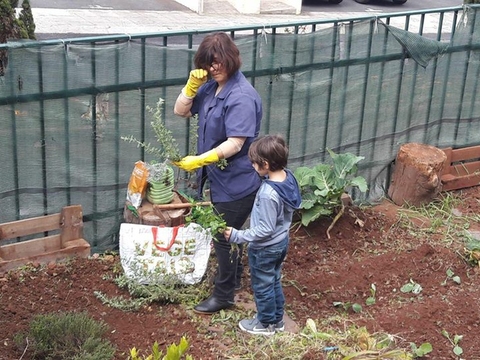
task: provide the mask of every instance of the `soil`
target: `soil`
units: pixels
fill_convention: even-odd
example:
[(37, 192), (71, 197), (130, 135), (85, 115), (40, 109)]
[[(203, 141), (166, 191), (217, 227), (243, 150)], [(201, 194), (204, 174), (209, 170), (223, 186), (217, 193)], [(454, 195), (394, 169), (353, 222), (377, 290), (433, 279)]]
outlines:
[[(386, 201), (378, 206), (365, 208), (350, 206), (334, 227), (328, 240), (325, 232), (332, 220), (324, 217), (307, 228), (292, 229), (291, 243), (283, 274), (288, 313), (298, 328), (303, 328), (309, 318), (321, 320), (343, 313), (351, 323), (366, 327), (370, 333), (384, 332), (394, 335), (399, 345), (408, 348), (411, 341), (417, 345), (429, 341), (434, 349), (425, 359), (480, 359), (480, 268), (467, 263), (462, 255), (465, 251), (461, 242), (447, 242), (443, 236), (446, 230), (427, 236), (418, 237), (419, 229), (431, 226), (418, 218), (414, 228), (402, 227), (398, 207)], [(172, 304), (153, 304), (135, 312), (126, 312), (103, 305), (93, 292), (100, 291), (111, 297), (129, 294), (109, 280), (119, 268), (119, 256), (105, 255), (39, 267), (30, 272), (18, 271), (0, 276), (0, 360), (28, 359), (29, 352), (15, 346), (14, 339), (15, 334), (25, 331), (34, 315), (62, 311), (87, 311), (93, 318), (105, 321), (110, 329), (106, 337), (117, 347), (116, 359), (127, 359), (129, 350), (134, 347), (146, 353), (156, 340), (163, 349), (186, 335), (190, 344), (189, 353), (196, 359), (225, 359), (225, 349), (232, 345), (232, 337), (222, 337), (222, 324), (209, 322), (210, 316), (201, 316), (203, 321), (195, 321), (190, 307)], [(456, 206), (455, 215), (480, 215), (480, 186), (454, 192), (463, 200)], [(464, 353), (458, 358), (453, 352), (453, 346), (441, 332), (445, 330), (452, 335), (464, 335), (459, 343)], [(423, 287), (421, 294), (403, 293), (399, 289), (411, 279)], [(363, 310), (359, 313), (332, 306), (335, 301), (344, 304), (362, 303)], [(251, 299), (247, 270), (245, 277), (245, 284), (239, 298)], [(364, 301), (369, 297), (372, 283), (376, 286), (375, 304), (367, 306)], [(446, 276), (447, 268), (462, 279), (459, 285)], [(322, 359), (325, 355), (298, 355), (298, 359)], [(470, 223), (470, 230), (479, 233), (480, 223)], [(239, 305), (227, 311), (239, 312)]]

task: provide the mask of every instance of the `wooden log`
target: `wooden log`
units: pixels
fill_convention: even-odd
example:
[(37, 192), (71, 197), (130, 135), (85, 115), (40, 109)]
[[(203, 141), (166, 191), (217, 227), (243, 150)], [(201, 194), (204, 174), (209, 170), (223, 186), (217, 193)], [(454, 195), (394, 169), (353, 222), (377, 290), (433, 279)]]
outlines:
[(440, 179), (447, 158), (446, 154), (442, 150), (430, 145), (415, 143), (408, 143), (401, 146), (396, 157), (395, 166), (390, 186), (388, 190), (388, 195), (394, 203), (400, 206), (407, 204), (415, 206), (420, 206), (433, 200), (442, 190), (442, 183)]

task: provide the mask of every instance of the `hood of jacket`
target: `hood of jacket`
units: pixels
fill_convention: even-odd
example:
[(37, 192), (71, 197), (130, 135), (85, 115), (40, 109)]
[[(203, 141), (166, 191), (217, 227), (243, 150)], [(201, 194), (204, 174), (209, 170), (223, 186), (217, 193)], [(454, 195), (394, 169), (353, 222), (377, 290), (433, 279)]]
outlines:
[(265, 180), (281, 197), (285, 204), (295, 209), (299, 209), (301, 202), (301, 198), (300, 189), (296, 179), (291, 171), (287, 169), (285, 169), (287, 176), (283, 182), (279, 182), (268, 180), (268, 178)]

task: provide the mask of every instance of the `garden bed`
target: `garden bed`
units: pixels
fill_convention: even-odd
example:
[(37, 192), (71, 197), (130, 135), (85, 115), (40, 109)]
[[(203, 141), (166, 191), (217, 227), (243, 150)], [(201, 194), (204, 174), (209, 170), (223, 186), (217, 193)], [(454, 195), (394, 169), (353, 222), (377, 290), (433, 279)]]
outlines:
[[(458, 344), (463, 350), (462, 359), (480, 359), (479, 327), (480, 281), (479, 267), (470, 265), (465, 258), (464, 238), (453, 224), (460, 224), (463, 229), (468, 218), (470, 235), (475, 236), (480, 230), (480, 186), (454, 192), (442, 204), (446, 206), (454, 197), (458, 200), (453, 208), (442, 211), (448, 215), (445, 224), (438, 226), (438, 214), (430, 218), (423, 213), (399, 208), (389, 203), (367, 208), (348, 207), (330, 233), (332, 239), (326, 240), (326, 230), (332, 219), (323, 219), (292, 233), (290, 251), (285, 264), (283, 281), (286, 295), (288, 314), (301, 330), (310, 318), (316, 320), (319, 332), (336, 328), (340, 333), (352, 325), (365, 326), (370, 334), (385, 332), (394, 336), (398, 348), (408, 348), (412, 342), (418, 345), (428, 342), (434, 349), (425, 359), (455, 359), (453, 345), (444, 334), (463, 336)], [(118, 257), (113, 254), (89, 259), (77, 259), (64, 264), (52, 264), (43, 268), (38, 265), (31, 271), (20, 270), (0, 278), (0, 359), (8, 360), (21, 358), (25, 348), (17, 348), (14, 343), (15, 334), (26, 330), (33, 315), (63, 311), (86, 311), (95, 319), (105, 321), (109, 327), (108, 339), (118, 347), (116, 359), (127, 359), (129, 349), (135, 347), (145, 353), (157, 341), (162, 349), (186, 336), (190, 344), (189, 354), (195, 359), (224, 359), (243, 352), (244, 358), (267, 359), (269, 349), (264, 347), (257, 353), (259, 345), (248, 342), (252, 337), (239, 331), (236, 325), (238, 318), (251, 313), (245, 307), (239, 306), (215, 316), (201, 316), (192, 312), (193, 304), (181, 305), (153, 303), (134, 312), (127, 312), (104, 305), (94, 293), (99, 291), (111, 297), (129, 294), (110, 280), (121, 272)], [(306, 348), (289, 357), (295, 359), (325, 359), (328, 353)], [(251, 303), (252, 297), (246, 273), (243, 290), (237, 296), (244, 303)], [(402, 292), (401, 288), (411, 281), (422, 285), (421, 293)], [(460, 285), (447, 275), (448, 269), (461, 279)], [(362, 312), (353, 312), (351, 304), (361, 304)], [(367, 305), (365, 301), (374, 294), (375, 304)], [(268, 339), (262, 338), (261, 344), (275, 341), (276, 336)], [(334, 359), (334, 351), (327, 358)], [(372, 283), (377, 291), (372, 294)]]

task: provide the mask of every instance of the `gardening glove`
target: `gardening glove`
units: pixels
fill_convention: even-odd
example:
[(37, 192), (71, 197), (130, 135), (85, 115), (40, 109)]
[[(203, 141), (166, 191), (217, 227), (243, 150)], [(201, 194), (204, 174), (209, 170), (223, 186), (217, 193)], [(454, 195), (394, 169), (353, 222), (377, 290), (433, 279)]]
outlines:
[(208, 73), (205, 69), (195, 69), (190, 72), (189, 78), (186, 84), (182, 90), (182, 94), (189, 99), (193, 99), (196, 95), (199, 88), (202, 85), (207, 81), (207, 77)]
[(190, 172), (195, 170), (203, 166), (211, 164), (219, 161), (219, 157), (216, 150), (212, 148), (212, 150), (206, 152), (200, 155), (196, 156), (186, 156), (181, 160), (177, 162), (173, 162), (173, 164), (186, 171)]

